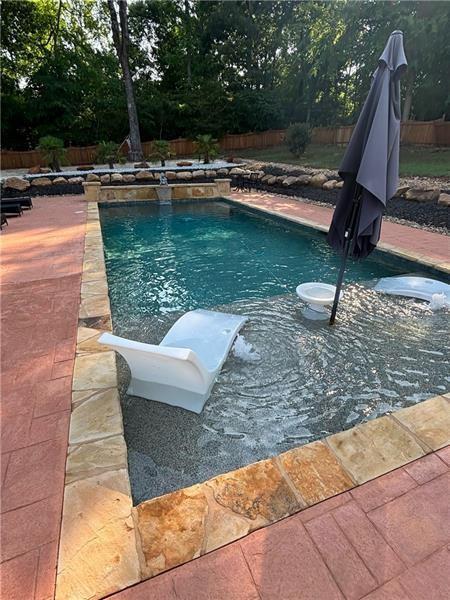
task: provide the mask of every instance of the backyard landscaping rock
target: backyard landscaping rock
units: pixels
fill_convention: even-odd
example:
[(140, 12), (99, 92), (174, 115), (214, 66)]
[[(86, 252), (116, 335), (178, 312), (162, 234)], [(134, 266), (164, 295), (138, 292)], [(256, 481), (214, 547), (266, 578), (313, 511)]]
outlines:
[(6, 178), (4, 185), (5, 188), (10, 188), (16, 190), (22, 191), (27, 190), (30, 186), (30, 185), (29, 181), (19, 177), (13, 176), (14, 177), (10, 177)]
[(268, 180), (268, 182), (267, 180), (268, 185), (275, 185), (277, 182), (277, 177), (273, 176), (271, 176)]
[(311, 177), (310, 183), (313, 187), (322, 188), (324, 183), (328, 181), (328, 177), (322, 173), (317, 173)]
[(81, 184), (84, 182), (84, 178), (82, 177), (71, 177), (73, 178), (69, 178), (68, 181), (69, 184)]
[(341, 181), (337, 181), (337, 182), (334, 187), (334, 189), (342, 189), (344, 184), (344, 182), (342, 179)]
[(338, 183), (337, 180), (334, 179), (326, 181), (323, 185), (322, 188), (326, 190), (331, 190), (335, 188), (337, 183)]
[(98, 182), (100, 181), (100, 177), (97, 175), (93, 173), (91, 173), (87, 175), (86, 180), (88, 182)]
[(144, 162), (141, 162), (134, 164), (134, 168), (139, 169), (144, 169), (149, 167), (149, 164), (147, 162), (143, 161)]
[(61, 177), (55, 177), (57, 178), (53, 179), (52, 184), (55, 185), (64, 184), (68, 183), (68, 181), (65, 177), (59, 176)]
[(208, 170), (205, 172), (205, 176), (208, 178), (213, 178), (217, 177), (217, 172), (214, 170)]
[(42, 174), (47, 174), (52, 172), (52, 169), (48, 167), (41, 167), (40, 172)]
[(245, 169), (243, 169), (239, 167), (233, 167), (229, 172), (230, 175), (243, 175), (246, 173)]
[(285, 187), (289, 187), (297, 183), (298, 178), (294, 176), (288, 176), (288, 177), (283, 179), (282, 184)]
[(31, 175), (40, 174), (41, 172), (41, 167), (39, 166), (34, 166), (29, 169), (27, 173)]
[(31, 185), (38, 186), (43, 186), (52, 185), (52, 180), (46, 177), (41, 177), (43, 178), (36, 178), (31, 181)]
[(441, 193), (439, 196), (439, 201), (438, 199), (439, 204), (442, 204), (446, 206), (450, 206), (450, 194), (445, 193)]
[(220, 168), (222, 169), (218, 169), (217, 172), (218, 175), (226, 175), (230, 174), (228, 169), (226, 168)]
[(113, 173), (111, 176), (111, 182), (121, 182), (123, 181), (123, 177), (122, 174), (118, 173)]
[(264, 183), (268, 183), (269, 180), (272, 179), (272, 176), (268, 174), (263, 176), (261, 181)]
[(177, 179), (184, 180), (188, 180), (192, 179), (192, 173), (189, 171), (181, 171), (177, 173)]
[(78, 171), (87, 171), (95, 169), (93, 165), (81, 165), (83, 166), (79, 166), (75, 169)]
[(422, 188), (411, 188), (406, 191), (405, 196), (406, 199), (421, 202), (437, 201), (439, 198), (440, 192), (439, 188), (426, 189)]
[(100, 180), (102, 184), (110, 183), (111, 178), (109, 174), (105, 174), (101, 176), (100, 175)]
[(311, 176), (306, 174), (304, 174), (299, 176), (298, 175), (297, 180), (298, 184), (303, 185), (309, 185), (311, 180)]
[(141, 180), (152, 179), (154, 178), (152, 173), (149, 171), (139, 171), (135, 176), (136, 180)]
[(395, 194), (397, 196), (404, 196), (404, 194), (408, 191), (409, 187), (410, 186), (402, 186), (398, 188)]
[(193, 179), (197, 179), (205, 177), (205, 171), (202, 169), (197, 170), (193, 171), (192, 175)]
[(173, 180), (177, 178), (177, 173), (169, 170), (165, 172), (166, 178), (169, 180)]
[(124, 175), (123, 176), (123, 181), (127, 183), (135, 182), (136, 178), (133, 174), (126, 174)]

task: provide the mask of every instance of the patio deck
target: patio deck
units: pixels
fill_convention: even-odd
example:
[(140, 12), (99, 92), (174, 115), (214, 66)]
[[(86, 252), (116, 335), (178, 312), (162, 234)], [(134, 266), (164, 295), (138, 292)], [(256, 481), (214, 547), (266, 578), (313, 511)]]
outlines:
[[(2, 235), (2, 347), (2, 598), (47, 600), (53, 598), (71, 401), (70, 395), (79, 305), (86, 202), (80, 197), (36, 198), (35, 208), (20, 218), (12, 219)], [(450, 538), (448, 504), (450, 453), (449, 446), (393, 472), (257, 532), (226, 547), (113, 596), (118, 599), (160, 598), (275, 599), (314, 599), (349, 598), (434, 600), (446, 597), (450, 586), (448, 560)], [(382, 241), (444, 268), (449, 262), (449, 237), (392, 223), (384, 223)], [(331, 209), (268, 194), (232, 194), (233, 199), (325, 227), (331, 219)]]

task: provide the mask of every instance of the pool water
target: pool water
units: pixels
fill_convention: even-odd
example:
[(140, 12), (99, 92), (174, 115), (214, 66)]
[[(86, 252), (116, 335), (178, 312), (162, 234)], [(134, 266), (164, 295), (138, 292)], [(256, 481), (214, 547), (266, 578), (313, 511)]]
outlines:
[(136, 340), (157, 344), (172, 325), (187, 309), (210, 308), (249, 316), (201, 415), (125, 394), (130, 374), (124, 361), (119, 359), (119, 376), (132, 490), (135, 503), (200, 481), (354, 425), (358, 423), (446, 391), (449, 379), (444, 362), (449, 350), (447, 312), (432, 313), (423, 302), (378, 294), (371, 289), (378, 278), (412, 270), (391, 256), (350, 264), (346, 276), (345, 294), (340, 307), (337, 326), (330, 328), (326, 323), (305, 320), (295, 290), (299, 282), (316, 280), (335, 284), (340, 259), (331, 252), (321, 234), (247, 212), (221, 201), (167, 206), (145, 205), (113, 205), (100, 209), (114, 332)]

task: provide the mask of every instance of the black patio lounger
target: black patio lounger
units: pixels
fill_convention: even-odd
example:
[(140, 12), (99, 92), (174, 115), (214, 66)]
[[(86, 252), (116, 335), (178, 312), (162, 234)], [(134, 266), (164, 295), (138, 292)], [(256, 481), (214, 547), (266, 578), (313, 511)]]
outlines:
[(20, 201), (15, 201), (11, 199), (5, 200), (2, 199), (0, 206), (0, 210), (1, 214), (4, 214), (10, 216), (21, 216), (23, 212), (23, 209), (21, 205)]
[(14, 203), (19, 202), (22, 207), (31, 209), (33, 206), (32, 200), (30, 196), (24, 196), (22, 197), (6, 198), (2, 198), (1, 200), (1, 204), (6, 203), (6, 204), (14, 202)]
[(4, 225), (8, 225), (8, 221), (6, 216), (5, 216), (2, 212), (0, 216), (1, 220), (0, 225), (0, 230), (2, 230)]

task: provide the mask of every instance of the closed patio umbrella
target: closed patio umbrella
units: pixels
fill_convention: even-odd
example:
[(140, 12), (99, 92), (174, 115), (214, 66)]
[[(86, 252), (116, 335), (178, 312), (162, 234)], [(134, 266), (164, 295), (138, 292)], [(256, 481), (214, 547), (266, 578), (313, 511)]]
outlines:
[(380, 237), (382, 217), (387, 202), (395, 193), (398, 183), (400, 128), (400, 78), (406, 69), (407, 63), (403, 46), (403, 35), (401, 31), (394, 31), (390, 36), (384, 50), (379, 59), (378, 67), (374, 73), (370, 90), (351, 137), (339, 169), (339, 174), (344, 182), (334, 213), (331, 225), (326, 240), (335, 250), (343, 255), (330, 322), (330, 325), (334, 323), (347, 257), (365, 258), (373, 251)]

